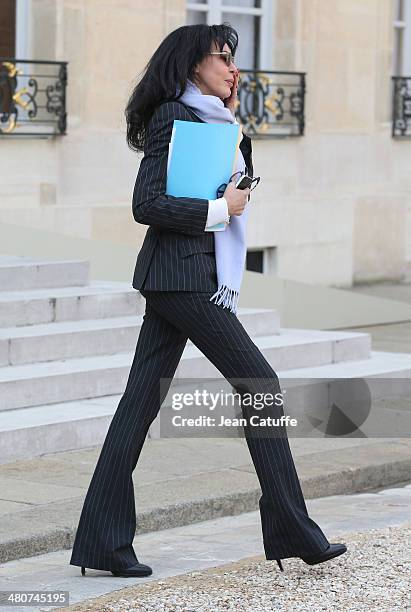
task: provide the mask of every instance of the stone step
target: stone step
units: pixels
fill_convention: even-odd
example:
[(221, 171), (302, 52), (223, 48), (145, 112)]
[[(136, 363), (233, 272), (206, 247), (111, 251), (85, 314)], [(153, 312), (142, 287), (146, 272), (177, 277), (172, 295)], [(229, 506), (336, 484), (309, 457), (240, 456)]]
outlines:
[(0, 464), (41, 455), (73, 449), (80, 449), (100, 444), (105, 437), (109, 424), (121, 398), (121, 394), (83, 400), (77, 400), (0, 412)]
[[(0, 368), (0, 392), (1, 402), (0, 411), (77, 399), (83, 399), (121, 393), (126, 384), (134, 354), (128, 352), (109, 355), (87, 357), (32, 364), (13, 365)], [(276, 370), (328, 364), (340, 361), (369, 358), (370, 338), (368, 334), (348, 332), (304, 330), (282, 328), (279, 334), (254, 337), (255, 343)], [(218, 378), (222, 376), (218, 369), (193, 345), (187, 345), (184, 351), (175, 375), (180, 378)]]
[[(7, 366), (74, 358), (87, 356), (104, 355), (134, 351), (144, 316), (135, 314), (131, 316), (98, 319), (57, 322), (20, 327), (0, 328), (0, 366)], [(279, 333), (279, 315), (275, 310), (244, 308), (240, 308), (238, 314), (240, 320), (250, 336)]]
[[(204, 554), (203, 539), (208, 532), (209, 541), (220, 539), (215, 520), (225, 516), (229, 520), (244, 513), (255, 512), (252, 519), (261, 548), (261, 531), (258, 513), (261, 489), (245, 440), (187, 440), (182, 445), (180, 440), (150, 440), (146, 442), (133, 475), (134, 494), (136, 501), (136, 539), (132, 542), (140, 560), (152, 564), (142, 540), (150, 533), (158, 532), (156, 551), (168, 556), (168, 564), (181, 573), (181, 560), (211, 559), (215, 565), (219, 556)], [(124, 579), (124, 584), (107, 578), (107, 573), (87, 569), (85, 578), (81, 577), (80, 568), (69, 568), (70, 554), (84, 501), (100, 451), (99, 446), (81, 451), (63, 452), (1, 466), (0, 479), (4, 492), (0, 507), (0, 558), (2, 582), (10, 590), (69, 590), (72, 610), (104, 610), (112, 606), (89, 602), (82, 606), (74, 606), (76, 593), (88, 594), (89, 600), (97, 595), (89, 590), (128, 587), (131, 579)], [(398, 483), (408, 479), (411, 467), (411, 443), (408, 439), (368, 440), (332, 440), (323, 438), (311, 440), (290, 440), (299, 479), (306, 499), (351, 493)], [(203, 534), (196, 532), (198, 549), (188, 540), (192, 531), (187, 530), (175, 555), (170, 550), (170, 529), (195, 523), (202, 528)], [(378, 513), (368, 492), (361, 504), (361, 522), (365, 530)], [(397, 519), (407, 520), (406, 496), (402, 495), (384, 500), (397, 513)], [(352, 507), (340, 504), (338, 531), (341, 531), (341, 519), (351, 519)], [(59, 550), (57, 555), (43, 559), (37, 555)], [(154, 578), (162, 567), (154, 561)], [(244, 534), (242, 527), (236, 526), (239, 540)], [(226, 526), (224, 526), (225, 546), (229, 546)], [(298, 565), (298, 579), (304, 570)], [(320, 521), (327, 535), (329, 528)], [(269, 587), (272, 591), (273, 579), (269, 578)], [(264, 610), (280, 608), (266, 605)], [(309, 513), (317, 520), (315, 509)], [(58, 576), (49, 575), (58, 568)], [(115, 587), (104, 586), (115, 582)], [(204, 520), (214, 520), (205, 525)], [(273, 569), (279, 577), (278, 569)]]
[[(411, 429), (411, 354), (372, 351), (370, 359), (336, 363), (312, 367), (276, 370), (283, 396), (285, 413), (296, 420), (296, 428), (292, 428), (292, 435), (299, 437), (318, 435), (318, 431), (340, 436), (350, 433), (369, 438), (390, 437), (404, 437)], [(161, 411), (150, 427), (149, 433), (151, 438), (178, 437), (209, 437), (211, 432), (214, 437), (236, 436), (234, 427), (215, 427), (211, 430), (209, 425), (177, 428), (171, 421), (176, 414), (191, 418), (211, 416), (218, 425), (221, 415), (233, 418), (242, 414), (238, 400), (234, 407), (228, 402), (235, 390), (228, 381), (207, 379), (202, 386), (199, 380), (185, 379), (174, 379), (169, 392), (162, 405)], [(209, 395), (202, 401), (194, 402), (194, 391), (201, 393), (204, 389)], [(190, 401), (185, 407), (183, 400), (187, 393)], [(223, 405), (220, 398), (226, 400)]]
[[(19, 459), (34, 457), (44, 454), (69, 450), (78, 450), (86, 447), (99, 445), (103, 442), (113, 415), (122, 397), (123, 388), (119, 394), (97, 397), (90, 399), (82, 399), (0, 412), (0, 463), (6, 463)], [(282, 386), (293, 377), (304, 380), (311, 376), (313, 379), (336, 378), (374, 377), (386, 380), (409, 379), (411, 372), (411, 356), (404, 353), (371, 352), (370, 359), (330, 364), (309, 368), (276, 371)], [(163, 414), (169, 407), (167, 397), (157, 417), (153, 422), (148, 433), (149, 438), (159, 438), (159, 424)], [(217, 391), (223, 388), (231, 388), (226, 380), (221, 377), (207, 382), (207, 389)], [(171, 386), (170, 393), (174, 391), (185, 392), (187, 384), (179, 383), (176, 377)]]
[(41, 289), (35, 289), (24, 291), (0, 291), (0, 327), (8, 327), (41, 324), (55, 322), (103, 318), (123, 316), (138, 314), (143, 314), (145, 309), (145, 300), (141, 294), (131, 287), (129, 283), (113, 281), (92, 281), (86, 286), (81, 286)]
[[(255, 343), (275, 370), (283, 370), (291, 368), (314, 366), (352, 360), (365, 359), (369, 358), (371, 347), (371, 338), (369, 334), (352, 332), (311, 330), (291, 328), (281, 328), (279, 334), (262, 336), (256, 339)], [(194, 345), (186, 347), (175, 375), (181, 378), (217, 378), (221, 377), (221, 373), (210, 361), (206, 359), (198, 348)]]
[(89, 261), (77, 260), (69, 260), (55, 261), (23, 256), (8, 256), (2, 255), (0, 258), (0, 291), (14, 291), (47, 288), (88, 285), (89, 280)]
[[(0, 463), (62, 450), (77, 449), (102, 443), (113, 415), (121, 399), (121, 394), (45, 405), (0, 412)], [(276, 371), (281, 383), (288, 382), (291, 378), (302, 379), (377, 377), (384, 380), (385, 385), (389, 378), (398, 386), (397, 381), (401, 379), (409, 385), (411, 370), (411, 356), (403, 353), (388, 353), (373, 351), (369, 359), (323, 365), (312, 368), (302, 368)], [(159, 438), (159, 417), (150, 426), (149, 437)], [(171, 391), (184, 392), (185, 387), (176, 377), (171, 386)], [(223, 378), (207, 383), (207, 389), (219, 391)], [(167, 407), (163, 405), (162, 412)]]

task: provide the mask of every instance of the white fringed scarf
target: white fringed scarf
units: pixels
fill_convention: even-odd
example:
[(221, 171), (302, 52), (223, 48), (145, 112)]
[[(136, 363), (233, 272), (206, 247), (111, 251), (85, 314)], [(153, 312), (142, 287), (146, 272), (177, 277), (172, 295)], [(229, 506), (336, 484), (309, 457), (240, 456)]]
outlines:
[[(209, 300), (228, 308), (237, 315), (239, 295), (246, 259), (246, 230), (248, 214), (247, 204), (241, 215), (232, 215), (230, 221), (225, 230), (214, 232), (215, 242), (215, 251), (218, 287), (217, 291)], [(202, 94), (201, 90), (189, 79), (186, 90), (179, 100), (193, 110), (203, 121), (211, 123), (222, 123), (227, 122), (239, 124), (232, 114), (229, 108), (225, 107), (223, 100), (216, 96)], [(246, 165), (240, 149), (238, 149), (237, 162), (234, 172), (238, 171), (245, 172)], [(177, 95), (181, 89), (177, 88)]]

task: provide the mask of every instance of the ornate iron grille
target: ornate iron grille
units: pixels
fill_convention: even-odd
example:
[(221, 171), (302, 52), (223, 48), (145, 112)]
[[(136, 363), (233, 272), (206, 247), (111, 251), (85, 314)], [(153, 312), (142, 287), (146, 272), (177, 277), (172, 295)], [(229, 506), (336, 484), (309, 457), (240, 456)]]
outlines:
[(411, 137), (411, 77), (404, 77), (392, 76), (393, 84), (392, 137)]
[(305, 73), (295, 72), (270, 71), (241, 70), (238, 91), (236, 118), (243, 126), (244, 132), (251, 137), (271, 137), (302, 136), (304, 132), (304, 108), (306, 87), (305, 86)]
[(67, 62), (21, 60), (0, 57), (0, 137), (29, 136), (45, 136), (62, 135), (66, 133), (66, 102)]

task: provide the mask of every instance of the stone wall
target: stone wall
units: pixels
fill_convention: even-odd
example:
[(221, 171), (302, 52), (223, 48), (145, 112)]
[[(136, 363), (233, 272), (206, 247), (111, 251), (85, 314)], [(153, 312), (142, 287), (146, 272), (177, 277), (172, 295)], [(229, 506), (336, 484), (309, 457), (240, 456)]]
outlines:
[[(263, 177), (250, 202), (249, 247), (276, 247), (275, 270), (280, 277), (325, 285), (348, 286), (357, 280), (402, 277), (411, 259), (411, 142), (391, 139), (391, 81), (393, 2), (389, 0), (273, 0), (273, 59), (275, 69), (307, 71), (305, 135), (300, 138), (253, 140), (255, 173)], [(32, 0), (32, 59), (68, 60), (68, 135), (56, 138), (1, 141), (0, 221), (90, 238), (105, 239), (139, 247), (147, 228), (134, 222), (131, 211), (131, 197), (141, 157), (126, 147), (124, 110), (129, 94), (155, 49), (168, 32), (185, 23), (185, 0)]]

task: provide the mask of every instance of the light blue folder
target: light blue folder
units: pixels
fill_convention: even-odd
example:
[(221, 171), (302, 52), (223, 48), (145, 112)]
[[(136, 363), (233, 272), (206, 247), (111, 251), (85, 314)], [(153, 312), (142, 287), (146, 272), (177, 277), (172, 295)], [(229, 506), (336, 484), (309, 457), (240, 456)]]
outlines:
[[(234, 171), (240, 137), (242, 134), (240, 125), (228, 123), (202, 123), (190, 121), (174, 120), (173, 128), (169, 148), (167, 174), (166, 194), (178, 197), (189, 197), (209, 199), (217, 199), (216, 191), (222, 183), (227, 183)], [(225, 231), (226, 224), (222, 222), (205, 229), (205, 231)]]

